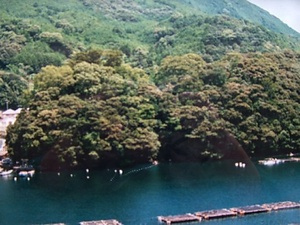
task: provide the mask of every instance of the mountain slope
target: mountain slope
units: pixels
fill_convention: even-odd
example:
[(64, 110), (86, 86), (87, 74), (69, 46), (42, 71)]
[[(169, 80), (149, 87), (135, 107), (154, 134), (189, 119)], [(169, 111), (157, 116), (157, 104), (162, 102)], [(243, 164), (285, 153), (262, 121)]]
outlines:
[(271, 30), (276, 32), (290, 35), (300, 37), (300, 34), (291, 28), (281, 21), (276, 17), (270, 14), (266, 11), (255, 5), (245, 0), (219, 0), (215, 1), (207, 0), (178, 0), (183, 3), (191, 5), (192, 7), (197, 8), (206, 13), (211, 15), (218, 14), (223, 14), (240, 19), (244, 19), (261, 25)]
[[(168, 160), (200, 160), (212, 158), (228, 158), (238, 153), (242, 146), (246, 153), (255, 156), (267, 156), (281, 153), (296, 152), (300, 149), (299, 93), (300, 87), (300, 54), (296, 52), (300, 47), (299, 39), (275, 32), (246, 20), (232, 17), (241, 15), (239, 3), (249, 7), (244, 1), (201, 1), (209, 14), (218, 14), (224, 11), (226, 15), (210, 15), (200, 10), (200, 1), (133, 0), (65, 0), (63, 4), (57, 0), (28, 0), (8, 2), (0, 0), (0, 71), (2, 82), (0, 107), (4, 107), (8, 95), (17, 94), (8, 101), (15, 106), (24, 103), (23, 107), (31, 110), (24, 110), (15, 124), (8, 129), (7, 136), (8, 151), (15, 161), (25, 158), (42, 160), (48, 167), (56, 168), (84, 166), (123, 166), (147, 162), (158, 158)], [(223, 10), (225, 4), (233, 6), (227, 10)], [(106, 47), (112, 50), (99, 50)], [(32, 88), (26, 89), (30, 83)]]
[[(14, 68), (21, 63), (27, 68), (28, 73), (38, 72), (41, 67), (50, 64), (58, 65), (64, 58), (69, 56), (72, 52), (89, 47), (97, 47), (119, 49), (125, 53), (133, 65), (145, 67), (150, 66), (154, 63), (159, 63), (160, 59), (169, 54), (182, 54), (190, 52), (196, 52), (202, 54), (208, 54), (208, 58), (217, 59), (229, 51), (275, 51), (286, 48), (295, 49), (300, 49), (299, 39), (272, 32), (263, 27), (255, 25), (244, 20), (238, 20), (231, 17), (245, 18), (259, 18), (258, 13), (268, 26), (273, 26), (274, 21), (279, 24), (278, 20), (270, 17), (265, 12), (245, 1), (224, 0), (214, 1), (192, 1), (178, 0), (174, 1), (158, 0), (117, 0), (113, 1), (103, 0), (65, 0), (63, 4), (56, 0), (50, 2), (45, 0), (36, 1), (30, 0), (9, 3), (4, 0), (0, 0), (1, 6), (0, 33), (0, 65), (1, 69)], [(39, 60), (32, 60), (31, 52), (36, 52), (41, 55)], [(204, 13), (215, 14), (224, 13), (228, 16), (211, 17)], [(144, 56), (150, 52), (151, 58)], [(211, 43), (217, 38), (216, 43)], [(220, 48), (224, 50), (215, 50)]]

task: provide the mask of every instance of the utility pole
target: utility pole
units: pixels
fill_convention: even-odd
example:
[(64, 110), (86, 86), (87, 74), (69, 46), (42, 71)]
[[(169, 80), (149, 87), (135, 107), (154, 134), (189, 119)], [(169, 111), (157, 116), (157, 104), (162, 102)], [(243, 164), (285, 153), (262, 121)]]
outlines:
[(5, 103), (6, 101), (6, 110), (8, 110), (8, 100), (6, 99)]

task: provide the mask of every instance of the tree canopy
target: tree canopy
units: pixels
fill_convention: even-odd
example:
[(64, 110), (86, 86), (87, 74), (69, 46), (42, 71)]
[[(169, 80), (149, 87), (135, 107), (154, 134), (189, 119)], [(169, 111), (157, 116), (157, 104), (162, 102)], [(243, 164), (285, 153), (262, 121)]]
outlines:
[(296, 151), (300, 148), (299, 135), (300, 126), (298, 115), (300, 109), (299, 88), (300, 82), (299, 71), (300, 55), (292, 52), (272, 53), (252, 53), (248, 54), (232, 53), (228, 54), (220, 60), (210, 63), (205, 62), (200, 55), (190, 54), (179, 56), (170, 56), (163, 60), (156, 73), (153, 83), (148, 75), (141, 69), (134, 68), (122, 62), (120, 52), (108, 50), (92, 50), (74, 55), (64, 66), (46, 66), (34, 77), (34, 88), (28, 110), (24, 110), (15, 124), (9, 128), (7, 138), (10, 155), (15, 159), (27, 158), (40, 160), (49, 167), (93, 165), (103, 167), (114, 165), (123, 166), (141, 162), (148, 162), (158, 158), (163, 159), (185, 160), (189, 159), (200, 160), (210, 157), (225, 158), (234, 151), (226, 140), (230, 136), (238, 141), (248, 154), (257, 156), (270, 155), (280, 152)]

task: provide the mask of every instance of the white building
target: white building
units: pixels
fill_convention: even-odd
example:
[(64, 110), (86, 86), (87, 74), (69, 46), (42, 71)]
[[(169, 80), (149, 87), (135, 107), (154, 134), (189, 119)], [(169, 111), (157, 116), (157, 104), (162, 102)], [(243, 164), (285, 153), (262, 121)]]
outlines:
[(17, 117), (21, 111), (22, 109), (23, 108), (19, 108), (16, 110), (9, 109), (3, 112), (2, 112), (0, 120), (0, 135), (5, 135), (7, 127), (15, 122)]
[[(0, 136), (4, 137), (6, 135), (6, 131), (7, 127), (15, 122), (17, 117), (21, 111), (22, 109), (23, 108), (19, 108), (16, 110), (9, 109), (3, 112), (0, 112)], [(0, 157), (5, 156), (7, 153), (5, 146), (5, 139), (1, 138), (0, 139)]]
[(5, 139), (0, 138), (0, 157), (5, 156), (3, 155), (7, 154), (7, 152), (5, 148)]

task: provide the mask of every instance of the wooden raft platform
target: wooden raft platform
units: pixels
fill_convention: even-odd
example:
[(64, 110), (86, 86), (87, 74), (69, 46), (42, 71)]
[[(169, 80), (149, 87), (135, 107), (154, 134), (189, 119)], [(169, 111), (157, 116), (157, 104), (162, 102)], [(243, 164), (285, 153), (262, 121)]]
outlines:
[(236, 212), (241, 215), (252, 214), (267, 212), (269, 211), (268, 209), (263, 207), (259, 205), (253, 205), (249, 206), (235, 208), (232, 208), (230, 209), (231, 211)]
[(270, 210), (270, 211), (273, 210), (278, 210), (291, 209), (300, 208), (300, 203), (293, 202), (289, 201), (285, 201), (285, 202), (272, 203), (268, 204), (264, 204), (261, 206)]
[(160, 222), (164, 222), (168, 224), (179, 223), (194, 222), (198, 221), (198, 222), (202, 220), (201, 217), (197, 217), (196, 215), (190, 214), (186, 214), (182, 215), (168, 216), (159, 216), (158, 219)]
[(64, 223), (56, 223), (54, 224), (42, 224), (45, 225), (67, 225)]
[(86, 221), (80, 222), (80, 225), (122, 225), (119, 221), (115, 220), (100, 220), (98, 221)]
[(265, 204), (261, 205), (253, 205), (241, 207), (232, 208), (228, 209), (221, 209), (205, 211), (198, 212), (191, 214), (192, 213), (182, 215), (168, 216), (159, 216), (158, 219), (160, 221), (168, 224), (177, 223), (181, 223), (198, 222), (202, 220), (207, 220), (223, 218), (231, 217), (236, 216), (241, 216), (253, 214), (269, 212), (272, 211), (292, 209), (300, 208), (300, 203), (288, 201), (284, 201), (286, 202), (281, 202)]
[(237, 214), (238, 213), (227, 209), (220, 209), (218, 210), (213, 210), (198, 212), (195, 213), (196, 216), (201, 217), (204, 219), (208, 220), (211, 219), (223, 218), (227, 217), (236, 216)]

